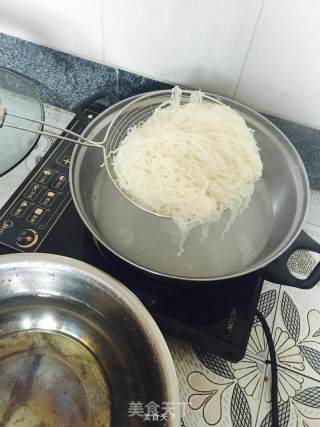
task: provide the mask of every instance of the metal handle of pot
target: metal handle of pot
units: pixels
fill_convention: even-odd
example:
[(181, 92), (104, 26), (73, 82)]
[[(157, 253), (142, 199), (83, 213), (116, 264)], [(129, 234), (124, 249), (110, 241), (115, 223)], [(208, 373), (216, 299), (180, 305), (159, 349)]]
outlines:
[(263, 275), (265, 279), (283, 285), (305, 289), (309, 289), (315, 286), (320, 280), (320, 261), (316, 266), (310, 275), (305, 279), (300, 279), (291, 274), (288, 267), (288, 261), (290, 256), (297, 250), (309, 250), (320, 254), (320, 244), (311, 238), (306, 232), (302, 231), (290, 248), (274, 261), (263, 269)]

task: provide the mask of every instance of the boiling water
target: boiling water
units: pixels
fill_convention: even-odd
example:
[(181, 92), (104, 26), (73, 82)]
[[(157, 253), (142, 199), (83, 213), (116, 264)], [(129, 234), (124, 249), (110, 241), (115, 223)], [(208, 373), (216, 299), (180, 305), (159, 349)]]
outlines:
[(231, 275), (252, 264), (262, 252), (267, 242), (271, 232), (273, 220), (272, 200), (265, 182), (261, 179), (256, 185), (254, 194), (248, 208), (235, 221), (228, 231), (223, 234), (227, 222), (229, 217), (227, 212), (218, 223), (212, 224), (209, 229), (207, 238), (201, 239), (203, 230), (201, 226), (194, 228), (186, 239), (182, 255), (178, 256), (181, 233), (174, 221), (146, 213), (133, 205), (121, 196), (107, 176), (106, 171), (102, 168), (97, 179), (93, 196), (95, 216), (98, 228), (104, 240), (112, 250), (127, 260), (146, 268), (164, 274), (185, 277), (201, 278)]

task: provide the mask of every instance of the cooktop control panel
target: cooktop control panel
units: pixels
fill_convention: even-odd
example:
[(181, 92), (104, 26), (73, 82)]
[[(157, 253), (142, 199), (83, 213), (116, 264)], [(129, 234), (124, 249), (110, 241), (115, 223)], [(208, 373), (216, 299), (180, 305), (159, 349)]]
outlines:
[(9, 247), (17, 251), (26, 252), (33, 252), (37, 251), (41, 244), (70, 202), (71, 196), (69, 182), (69, 170), (74, 143), (62, 141), (54, 144), (46, 155), (47, 159), (34, 169), (27, 179), (13, 196), (0, 211), (0, 243)]

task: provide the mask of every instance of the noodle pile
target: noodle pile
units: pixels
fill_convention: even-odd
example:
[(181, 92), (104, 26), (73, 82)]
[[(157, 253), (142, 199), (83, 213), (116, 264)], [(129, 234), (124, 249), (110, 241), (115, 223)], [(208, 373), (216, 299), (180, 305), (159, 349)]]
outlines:
[(262, 165), (258, 148), (251, 129), (247, 127), (244, 119), (230, 107), (206, 101), (200, 91), (192, 93), (189, 103), (181, 104), (181, 89), (174, 88), (171, 101), (158, 107), (147, 121), (130, 129), (118, 148), (113, 159), (113, 165), (120, 188), (136, 203), (155, 213), (171, 217), (176, 221), (185, 238), (188, 232), (198, 224), (208, 224), (219, 220), (224, 211), (230, 210), (229, 227), (237, 216), (247, 207), (254, 191), (254, 184), (262, 176)]

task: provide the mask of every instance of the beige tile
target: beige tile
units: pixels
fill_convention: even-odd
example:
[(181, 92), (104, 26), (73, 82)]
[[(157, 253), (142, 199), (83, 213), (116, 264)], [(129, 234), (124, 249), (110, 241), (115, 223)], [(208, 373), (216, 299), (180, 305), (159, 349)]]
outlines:
[[(279, 417), (281, 421), (280, 427), (316, 427), (320, 426), (320, 383), (306, 377), (301, 376), (298, 389), (295, 385), (295, 378), (293, 372), (280, 368), (279, 373), (280, 380), (284, 386), (281, 392), (281, 399), (279, 399)], [(271, 413), (270, 392), (270, 381), (265, 383), (262, 395), (256, 427), (272, 427), (270, 417)], [(268, 377), (270, 377), (270, 373), (268, 368)]]
[(5, 2), (1, 2), (0, 23), (0, 32), (2, 32), (46, 46), (93, 60), (102, 63), (103, 55), (102, 33), (100, 0), (92, 0), (88, 1), (82, 0), (56, 0), (53, 2), (48, 1), (26, 0), (12, 0)]
[(232, 426), (237, 421), (242, 426), (247, 426), (255, 425), (261, 396), (266, 366), (264, 362), (247, 356), (239, 363), (229, 363), (203, 350), (194, 349), (183, 341), (167, 337), (167, 341), (174, 361), (180, 386), (181, 401), (188, 402), (188, 408), (183, 416), (183, 420), (186, 427), (206, 427), (210, 425), (225, 427)]
[(320, 18), (320, 4), (318, 0), (299, 1), (285, 0), (281, 1), (273, 0), (266, 0), (248, 56), (236, 95), (236, 99), (250, 105), (259, 111), (268, 112), (275, 115), (315, 127), (320, 128), (320, 118), (318, 105), (320, 93), (319, 77), (320, 73), (320, 57), (319, 52), (320, 34), (318, 30)]
[(309, 290), (302, 290), (283, 286), (281, 290), (279, 305), (275, 319), (273, 334), (279, 365), (309, 377), (320, 380), (320, 286), (319, 285)]
[(133, 2), (122, 0), (103, 1), (103, 13), (105, 61), (116, 65), (120, 67), (162, 80), (178, 83), (195, 88), (201, 88), (232, 96), (236, 86), (262, 2), (261, 0), (254, 1), (246, 0), (239, 2), (235, 0), (224, 1), (220, 0), (185, 1), (181, 0), (172, 1), (168, 0), (157, 2), (146, 0), (140, 0)]

